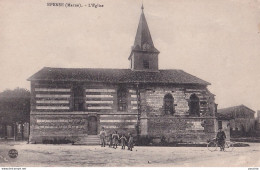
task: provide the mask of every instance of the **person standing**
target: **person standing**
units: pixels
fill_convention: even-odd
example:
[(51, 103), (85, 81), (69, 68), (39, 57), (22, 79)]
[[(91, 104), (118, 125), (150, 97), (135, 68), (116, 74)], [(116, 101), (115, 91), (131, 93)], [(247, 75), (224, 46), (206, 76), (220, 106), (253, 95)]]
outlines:
[(112, 136), (113, 140), (113, 148), (115, 148), (116, 149), (118, 144), (119, 136), (116, 130), (115, 132)]
[(131, 133), (129, 138), (128, 145), (128, 150), (132, 151), (133, 145), (133, 137)]
[(112, 133), (111, 135), (110, 133), (109, 138), (109, 147), (112, 147), (113, 143)]
[(100, 132), (100, 133), (101, 147), (105, 147), (105, 139), (107, 135), (105, 130), (103, 126), (102, 129)]
[(223, 132), (222, 128), (219, 128), (219, 130), (217, 134), (216, 139), (220, 148), (220, 151), (224, 151), (224, 148), (226, 136), (224, 130)]
[(120, 139), (121, 141), (122, 149), (125, 149), (126, 142), (127, 140), (124, 134), (123, 134)]

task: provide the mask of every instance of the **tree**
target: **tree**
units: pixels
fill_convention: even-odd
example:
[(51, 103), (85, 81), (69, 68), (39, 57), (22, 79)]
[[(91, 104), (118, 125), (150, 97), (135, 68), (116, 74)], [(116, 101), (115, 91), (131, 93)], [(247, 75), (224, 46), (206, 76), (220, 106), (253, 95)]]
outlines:
[(30, 93), (28, 90), (21, 88), (17, 88), (13, 90), (6, 90), (0, 93), (0, 122), (3, 124), (11, 124), (15, 122), (25, 123), (30, 121)]

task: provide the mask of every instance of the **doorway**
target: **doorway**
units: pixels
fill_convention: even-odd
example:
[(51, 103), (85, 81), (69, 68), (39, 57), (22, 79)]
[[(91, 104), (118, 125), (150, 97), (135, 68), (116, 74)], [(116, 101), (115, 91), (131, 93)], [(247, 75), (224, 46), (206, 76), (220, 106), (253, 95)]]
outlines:
[(93, 116), (90, 116), (88, 119), (88, 135), (97, 135), (97, 117)]

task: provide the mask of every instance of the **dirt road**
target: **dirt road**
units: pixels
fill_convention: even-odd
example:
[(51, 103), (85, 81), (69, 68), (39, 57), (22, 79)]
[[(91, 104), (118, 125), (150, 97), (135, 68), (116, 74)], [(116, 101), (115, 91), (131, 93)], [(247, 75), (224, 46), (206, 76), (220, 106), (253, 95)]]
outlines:
[[(247, 167), (260, 166), (260, 143), (250, 143), (250, 147), (242, 147), (236, 148), (231, 152), (219, 152), (221, 151), (211, 152), (204, 147), (135, 147), (132, 152), (126, 150), (107, 148), (102, 148), (99, 146), (87, 146), (65, 145), (47, 145), (39, 144), (35, 145), (33, 144), (17, 143), (12, 146), (9, 144), (0, 143), (0, 167), (9, 166), (13, 167), (16, 166), (22, 167), (27, 166), (98, 166), (176, 166), (180, 167), (187, 166), (194, 166), (198, 167), (205, 166), (223, 166), (227, 167), (234, 166), (243, 166)], [(8, 151), (15, 148), (18, 152), (18, 157), (14, 159), (8, 157)]]

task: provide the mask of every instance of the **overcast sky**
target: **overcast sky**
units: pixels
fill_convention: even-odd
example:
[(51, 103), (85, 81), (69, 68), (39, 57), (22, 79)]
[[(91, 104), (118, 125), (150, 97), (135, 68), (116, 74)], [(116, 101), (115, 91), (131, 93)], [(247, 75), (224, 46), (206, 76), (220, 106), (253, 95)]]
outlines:
[[(60, 0), (52, 1), (6, 0), (0, 0), (0, 91), (7, 89), (13, 89), (18, 86), (30, 89), (30, 84), (26, 79), (45, 66), (53, 67), (98, 68), (129, 68), (128, 58), (131, 46), (133, 45), (141, 11), (141, 0), (80, 0), (66, 1)], [(254, 110), (260, 109), (260, 0), (163, 0), (144, 0), (144, 11), (155, 46), (160, 51), (159, 60), (159, 69), (181, 69), (211, 83), (209, 90), (216, 95), (216, 101), (220, 108), (243, 104)], [(55, 7), (46, 6), (47, 2), (72, 2), (87, 5), (91, 3), (98, 3), (105, 6), (102, 8), (91, 8), (87, 7), (77, 8)]]

